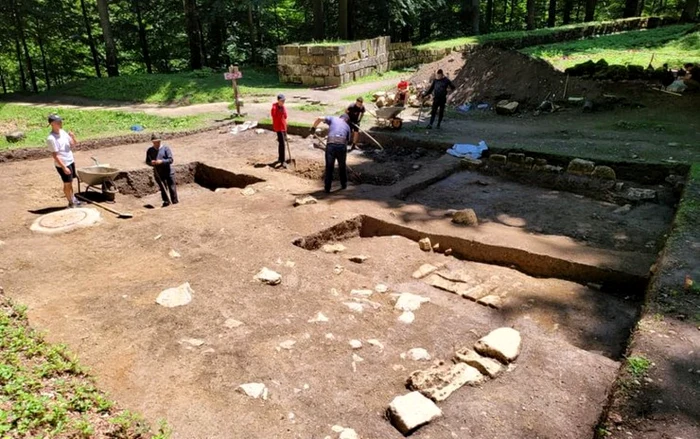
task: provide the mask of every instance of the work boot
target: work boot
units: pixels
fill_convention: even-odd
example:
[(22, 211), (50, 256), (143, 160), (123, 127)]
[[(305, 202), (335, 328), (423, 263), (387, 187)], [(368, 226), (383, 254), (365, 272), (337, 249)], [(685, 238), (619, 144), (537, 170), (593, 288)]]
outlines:
[(430, 125), (427, 125), (426, 129), (432, 129), (432, 127), (433, 129), (432, 124), (428, 124)]
[(287, 163), (284, 163), (284, 161), (281, 165), (282, 168), (287, 169), (288, 169), (288, 167)]
[(162, 208), (163, 208), (167, 207), (171, 205), (171, 203), (167, 201), (165, 201), (164, 203), (163, 201)]

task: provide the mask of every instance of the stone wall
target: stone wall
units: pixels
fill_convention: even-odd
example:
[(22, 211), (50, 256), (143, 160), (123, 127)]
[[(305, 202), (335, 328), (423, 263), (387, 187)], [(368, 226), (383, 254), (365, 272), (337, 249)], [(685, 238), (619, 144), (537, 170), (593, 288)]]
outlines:
[(324, 45), (284, 45), (278, 47), (278, 71), (281, 82), (307, 85), (312, 86), (338, 86), (377, 72), (383, 73), (389, 69), (388, 57), (390, 37), (377, 37), (377, 38), (330, 46)]

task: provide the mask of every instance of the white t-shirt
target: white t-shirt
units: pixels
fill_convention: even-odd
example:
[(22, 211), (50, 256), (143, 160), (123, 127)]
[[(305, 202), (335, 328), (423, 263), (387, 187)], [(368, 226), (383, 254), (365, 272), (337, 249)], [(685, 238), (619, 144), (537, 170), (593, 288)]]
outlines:
[(60, 128), (58, 136), (52, 132), (51, 132), (47, 138), (47, 145), (51, 152), (56, 152), (65, 166), (68, 166), (74, 162), (74, 157), (71, 148), (71, 139), (67, 132)]

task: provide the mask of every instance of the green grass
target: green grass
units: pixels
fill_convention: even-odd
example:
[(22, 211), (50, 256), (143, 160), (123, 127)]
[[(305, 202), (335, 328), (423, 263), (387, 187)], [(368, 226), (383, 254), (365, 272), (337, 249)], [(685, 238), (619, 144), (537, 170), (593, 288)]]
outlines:
[(144, 438), (163, 439), (170, 436), (169, 429), (164, 424), (158, 433), (154, 433), (150, 426), (139, 417), (129, 412), (120, 409), (95, 387), (93, 380), (79, 364), (76, 358), (64, 346), (47, 344), (41, 335), (29, 327), (26, 315), (26, 308), (14, 305), (0, 292), (0, 438), (34, 438), (55, 437), (90, 438), (98, 431), (101, 437), (128, 439)]
[(542, 58), (551, 63), (557, 68), (563, 70), (576, 64), (591, 60), (596, 61), (602, 58), (610, 64), (626, 65), (631, 64), (647, 67), (654, 53), (654, 67), (660, 67), (664, 62), (673, 67), (679, 67), (686, 62), (700, 62), (700, 31), (690, 32), (694, 25), (673, 25), (650, 30), (631, 31), (613, 35), (603, 36), (595, 38), (526, 48), (521, 52), (537, 57)]
[[(233, 101), (232, 82), (224, 80), (224, 73), (214, 73), (208, 70), (190, 72), (167, 74), (139, 74), (107, 78), (94, 78), (69, 84), (52, 89), (50, 94), (76, 96), (97, 100), (186, 105), (204, 103)], [(271, 96), (281, 91), (287, 91), (299, 88), (293, 85), (280, 83), (276, 70), (270, 69), (241, 68), (244, 77), (238, 81), (239, 93), (243, 96)]]
[(348, 44), (353, 43), (353, 41), (347, 40), (342, 40), (326, 40), (315, 42), (302, 43), (292, 44), (290, 45), (294, 45), (302, 47), (310, 47), (315, 46), (328, 47), (332, 47), (344, 45)]
[(396, 70), (390, 70), (386, 72), (382, 73), (375, 72), (375, 73), (362, 77), (358, 79), (353, 82), (341, 85), (341, 88), (344, 88), (360, 84), (370, 83), (394, 78), (398, 79), (404, 77), (407, 79), (415, 73), (415, 69), (400, 69)]
[(18, 130), (24, 131), (26, 136), (24, 141), (16, 143), (8, 143), (4, 136), (0, 137), (0, 151), (15, 148), (44, 146), (50, 130), (47, 124), (47, 116), (51, 113), (56, 112), (61, 115), (64, 120), (64, 129), (75, 133), (79, 141), (91, 138), (106, 137), (134, 133), (129, 128), (134, 125), (142, 125), (147, 131), (180, 131), (202, 127), (210, 123), (213, 117), (209, 115), (204, 115), (170, 118), (137, 113), (102, 110), (79, 110), (60, 108), (38, 107), (8, 104), (4, 105), (0, 104), (0, 133)]
[(632, 356), (627, 359), (627, 371), (631, 374), (636, 378), (640, 378), (644, 376), (652, 366), (652, 362), (648, 359), (642, 356)]
[(316, 113), (321, 114), (327, 111), (328, 107), (320, 106), (322, 105), (303, 104), (293, 109), (300, 111)]
[[(688, 231), (692, 233), (700, 222), (700, 200), (692, 195), (692, 192), (687, 192), (690, 196), (682, 198), (676, 214), (675, 225), (677, 229), (682, 233)], [(700, 163), (695, 163), (691, 168), (688, 176), (687, 187), (700, 186)]]

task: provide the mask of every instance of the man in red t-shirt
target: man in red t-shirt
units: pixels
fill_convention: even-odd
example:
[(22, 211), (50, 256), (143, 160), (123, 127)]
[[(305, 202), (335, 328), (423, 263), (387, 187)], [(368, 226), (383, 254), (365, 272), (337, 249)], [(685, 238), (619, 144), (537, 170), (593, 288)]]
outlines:
[(404, 79), (400, 81), (397, 87), (398, 89), (398, 94), (396, 102), (396, 106), (404, 106), (407, 100), (409, 91), (410, 83)]
[(285, 97), (282, 93), (277, 96), (277, 102), (272, 105), (271, 111), (271, 115), (273, 123), (273, 131), (277, 132), (278, 148), (278, 161), (272, 165), (279, 163), (284, 168), (288, 167), (285, 161), (285, 147), (287, 131), (287, 112), (285, 106)]

